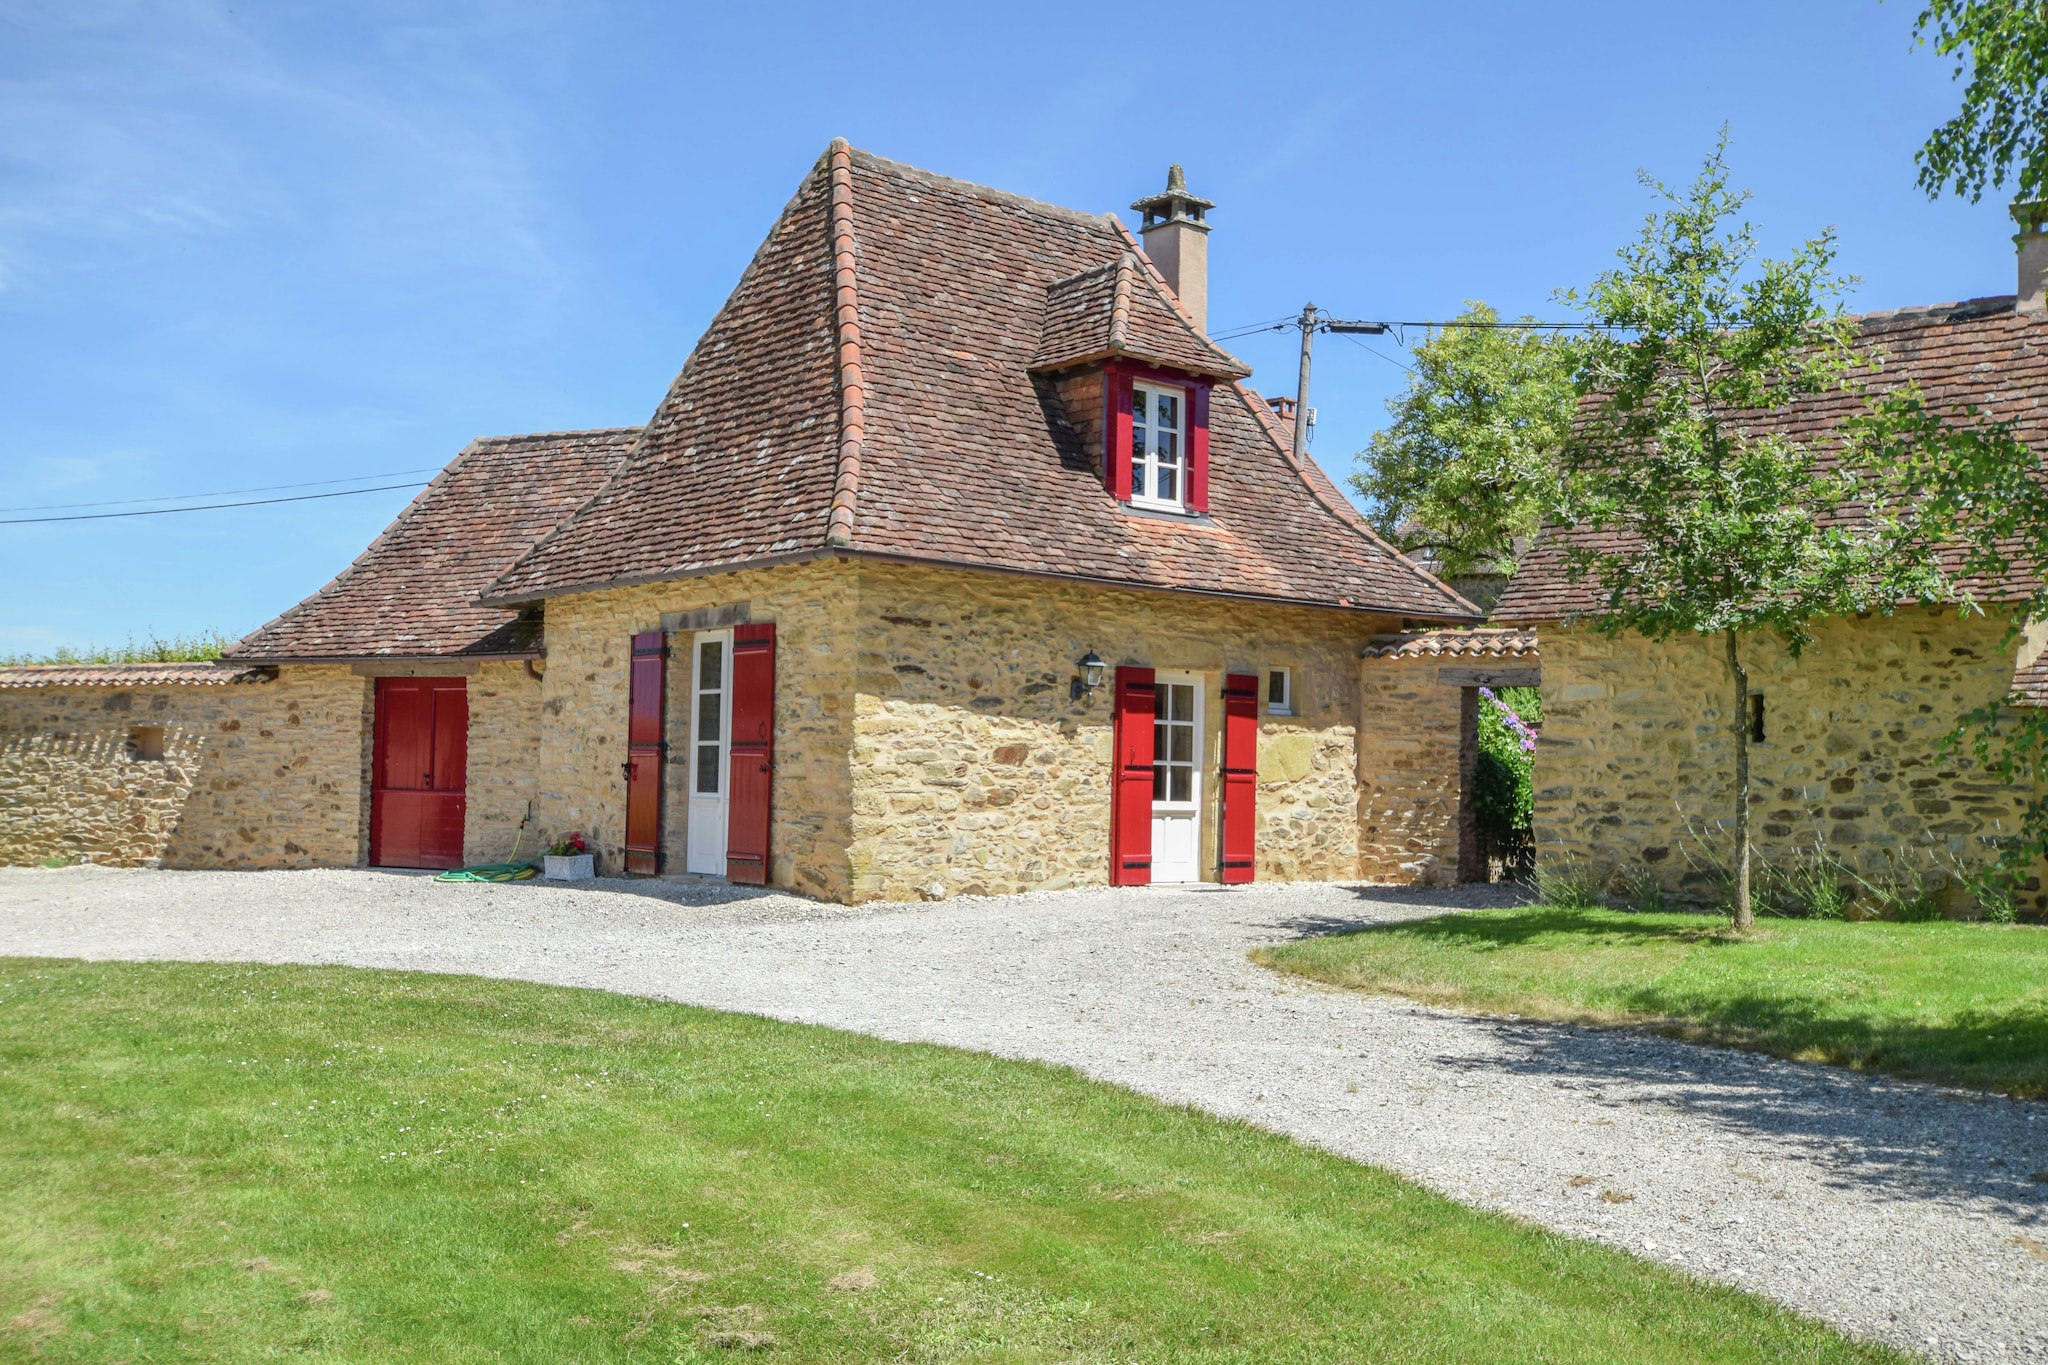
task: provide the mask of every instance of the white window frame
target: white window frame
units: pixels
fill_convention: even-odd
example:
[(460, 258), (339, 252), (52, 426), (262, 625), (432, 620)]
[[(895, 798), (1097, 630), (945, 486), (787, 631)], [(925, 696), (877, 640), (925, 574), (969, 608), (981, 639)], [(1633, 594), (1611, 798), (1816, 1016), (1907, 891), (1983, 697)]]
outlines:
[[(1190, 469), (1191, 390), (1183, 386), (1146, 380), (1135, 380), (1132, 385), (1132, 419), (1134, 444), (1140, 431), (1145, 434), (1142, 456), (1135, 448), (1131, 453), (1132, 506), (1175, 512), (1186, 512)], [(1162, 394), (1177, 395), (1178, 426), (1174, 432), (1177, 448), (1176, 497), (1169, 500), (1154, 495), (1158, 465), (1157, 442), (1151, 439), (1156, 429), (1155, 421), (1139, 419), (1142, 411), (1148, 420), (1153, 413), (1148, 397)]]
[[(1294, 715), (1291, 667), (1268, 667), (1265, 671), (1265, 685), (1264, 690), (1266, 699), (1265, 712), (1270, 715)], [(1275, 676), (1281, 681), (1281, 696), (1278, 701), (1273, 700), (1272, 683)]]

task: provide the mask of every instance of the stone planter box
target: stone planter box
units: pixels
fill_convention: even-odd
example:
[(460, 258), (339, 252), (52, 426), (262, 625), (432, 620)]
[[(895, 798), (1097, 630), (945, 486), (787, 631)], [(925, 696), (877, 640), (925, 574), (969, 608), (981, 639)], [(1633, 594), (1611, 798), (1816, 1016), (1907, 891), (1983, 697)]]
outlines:
[(543, 879), (573, 881), (594, 879), (594, 855), (588, 853), (579, 855), (545, 855)]

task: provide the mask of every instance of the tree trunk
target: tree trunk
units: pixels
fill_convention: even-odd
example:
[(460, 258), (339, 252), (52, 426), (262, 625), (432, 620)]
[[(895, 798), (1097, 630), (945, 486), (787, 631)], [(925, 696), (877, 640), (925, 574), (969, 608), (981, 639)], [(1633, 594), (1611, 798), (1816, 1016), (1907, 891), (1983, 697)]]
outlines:
[(1751, 874), (1752, 852), (1749, 817), (1749, 747), (1750, 729), (1747, 673), (1739, 659), (1736, 631), (1725, 631), (1727, 661), (1732, 677), (1734, 702), (1732, 727), (1735, 744), (1735, 844), (1732, 880), (1734, 929), (1747, 932), (1754, 925), (1751, 898)]

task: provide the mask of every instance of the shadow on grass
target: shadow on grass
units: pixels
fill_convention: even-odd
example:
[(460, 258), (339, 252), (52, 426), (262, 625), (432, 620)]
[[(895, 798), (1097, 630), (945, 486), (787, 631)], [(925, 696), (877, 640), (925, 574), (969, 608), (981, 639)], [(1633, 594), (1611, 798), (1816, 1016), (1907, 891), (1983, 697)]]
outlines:
[[(1439, 1056), (1438, 1064), (1477, 1078), (1492, 1070), (1544, 1076), (1632, 1115), (1661, 1105), (1781, 1144), (1788, 1156), (1816, 1162), (1833, 1185), (1879, 1189), (1892, 1198), (1984, 1198), (2027, 1223), (2048, 1223), (2048, 1077), (2048, 1009), (2034, 998), (2002, 1008), (1960, 1010), (1940, 1018), (1853, 1012), (1828, 986), (1818, 965), (1809, 978), (1775, 977), (1785, 995), (1733, 983), (1723, 992), (1657, 982), (1584, 990), (1587, 1020), (1629, 1018), (1622, 1026), (1474, 1015), (1469, 1023), (1499, 1043), (1465, 1056)], [(1390, 934), (1473, 959), (1539, 941), (1564, 950), (1663, 943), (1710, 953), (1744, 947), (1721, 916), (1634, 916), (1541, 908), (1506, 917), (1445, 914), (1409, 921), (1378, 919), (1350, 926), (1302, 919), (1287, 926), (1300, 938), (1354, 928)], [(2004, 1094), (1946, 1092), (1910, 1082), (1928, 1081)]]

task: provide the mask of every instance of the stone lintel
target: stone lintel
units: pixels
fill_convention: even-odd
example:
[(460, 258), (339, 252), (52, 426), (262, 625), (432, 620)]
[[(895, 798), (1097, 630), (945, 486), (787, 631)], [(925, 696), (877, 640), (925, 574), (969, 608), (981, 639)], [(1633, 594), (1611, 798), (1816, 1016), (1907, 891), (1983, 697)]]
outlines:
[(718, 629), (751, 622), (751, 607), (749, 602), (739, 602), (679, 612), (664, 613), (661, 618), (661, 628), (668, 633)]
[(1528, 687), (1539, 686), (1541, 681), (1541, 668), (1443, 668), (1438, 671), (1437, 682), (1441, 685), (1461, 687)]

